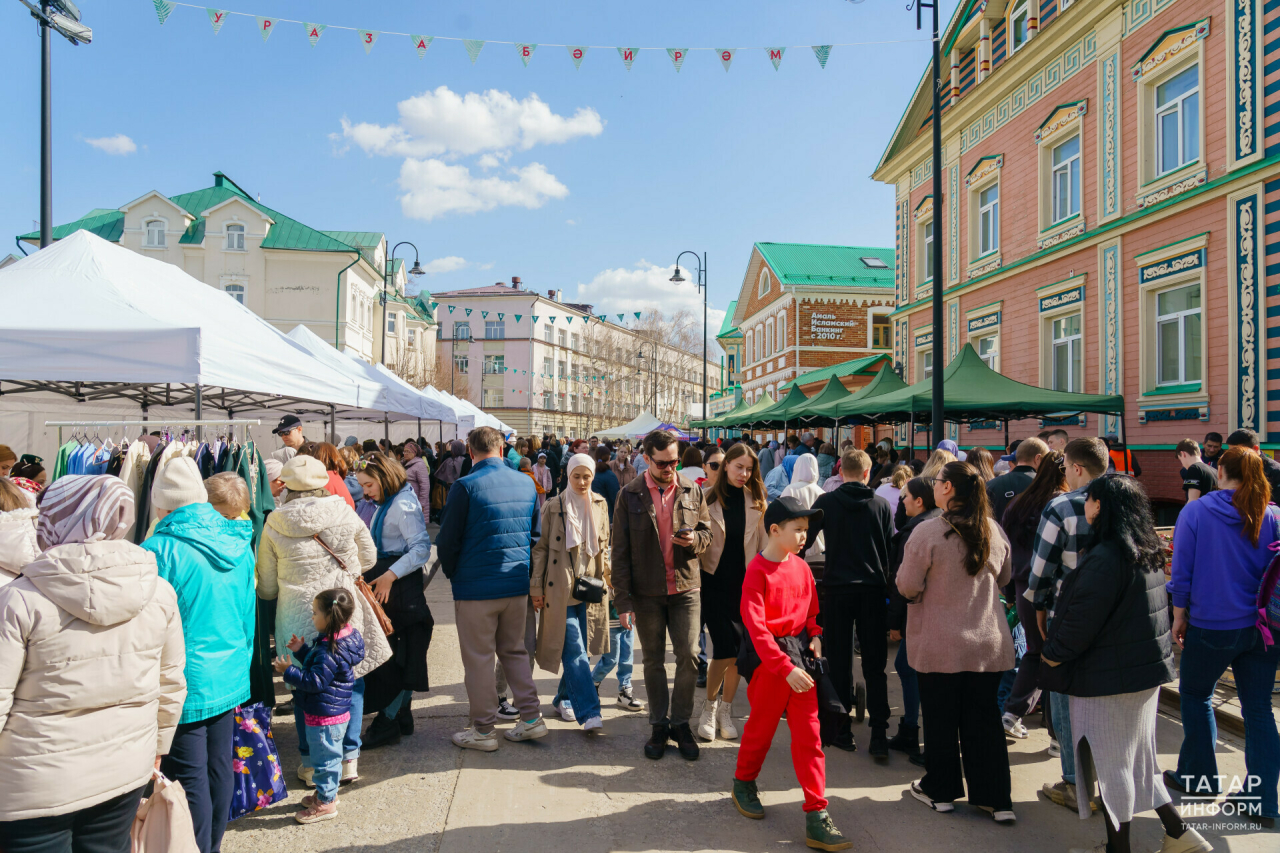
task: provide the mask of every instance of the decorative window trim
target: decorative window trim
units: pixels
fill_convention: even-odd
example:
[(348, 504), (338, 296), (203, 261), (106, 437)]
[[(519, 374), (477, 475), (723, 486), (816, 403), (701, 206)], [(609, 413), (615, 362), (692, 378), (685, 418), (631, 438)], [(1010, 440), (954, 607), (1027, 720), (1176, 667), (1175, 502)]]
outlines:
[(1000, 260), (999, 240), (996, 249), (985, 254), (980, 254), (981, 228), (980, 215), (980, 194), (993, 184), (999, 184), (1003, 163), (1003, 154), (982, 157), (970, 171), (965, 180), (966, 190), (968, 197), (968, 234), (967, 271), (969, 279), (978, 274), (973, 271), (978, 267), (988, 267), (992, 260)]
[[(154, 213), (143, 218), (142, 225), (142, 238), (141, 245), (143, 249), (162, 250), (169, 248), (168, 242), (169, 230), (167, 218), (158, 214)], [(148, 227), (151, 222), (160, 222), (164, 226), (161, 232), (161, 236), (165, 243), (157, 244), (151, 243), (149, 239), (150, 231)]]
[[(1131, 69), (1132, 82), (1138, 87), (1137, 95), (1138, 115), (1137, 128), (1139, 164), (1137, 206), (1143, 207), (1160, 202), (1207, 183), (1206, 146), (1206, 72), (1207, 64), (1205, 41), (1210, 32), (1210, 19), (1206, 18), (1183, 27), (1165, 31)], [(1162, 175), (1156, 173), (1156, 117), (1155, 98), (1157, 86), (1194, 64), (1198, 67), (1199, 116), (1198, 158)]]
[[(917, 327), (913, 332), (911, 340), (912, 344), (912, 351), (914, 356), (912, 368), (913, 374), (912, 379), (914, 383), (925, 379), (923, 362), (925, 352), (934, 353), (933, 341), (934, 341), (931, 323)], [(938, 364), (933, 364), (933, 369), (938, 369)]]
[[(912, 213), (916, 242), (918, 246), (914, 267), (914, 292), (933, 282), (933, 272), (926, 256), (925, 228), (932, 224), (934, 233), (932, 240), (933, 250), (936, 254), (939, 249), (939, 236), (934, 213), (934, 200), (932, 195), (926, 195)], [(920, 298), (918, 292), (916, 298)]]
[[(1247, 428), (1265, 434), (1268, 428), (1265, 313), (1265, 272), (1264, 241), (1260, 236), (1264, 225), (1265, 191), (1261, 183), (1228, 196), (1228, 254), (1229, 280), (1227, 316), (1232, 318), (1228, 325), (1228, 429)], [(1207, 368), (1202, 365), (1202, 376), (1207, 376)], [(1202, 341), (1207, 339), (1202, 323)]]
[(771, 290), (771, 276), (770, 271), (767, 265), (762, 265), (762, 269), (758, 275), (757, 284), (757, 296), (762, 297)]
[(1209, 404), (1207, 375), (1209, 367), (1210, 320), (1212, 315), (1207, 297), (1207, 235), (1199, 235), (1134, 257), (1137, 266), (1140, 396), (1163, 389), (1158, 384), (1156, 357), (1157, 346), (1155, 299), (1159, 292), (1194, 284), (1199, 284), (1201, 297), (1201, 380), (1186, 384), (1188, 391), (1161, 393), (1158, 408), (1183, 407)]
[(1226, 111), (1228, 145), (1228, 171), (1264, 157), (1264, 131), (1262, 125), (1263, 90), (1262, 45), (1261, 35), (1264, 11), (1264, 0), (1236, 0), (1228, 5), (1227, 59), (1228, 75), (1228, 103), (1234, 106)]
[[(1039, 202), (1038, 207), (1039, 233), (1037, 239), (1037, 249), (1049, 248), (1084, 233), (1087, 228), (1085, 216), (1084, 192), (1087, 185), (1084, 117), (1088, 111), (1088, 99), (1061, 104), (1054, 108), (1033, 135), (1037, 146)], [(1052, 159), (1054, 150), (1069, 141), (1073, 135), (1080, 139), (1079, 170), (1079, 208), (1077, 213), (1055, 223), (1052, 219), (1054, 165)]]
[[(246, 223), (234, 217), (233, 219), (226, 221), (222, 224), (223, 246), (223, 252), (247, 253), (247, 244), (248, 229)], [(228, 246), (231, 226), (239, 226), (241, 229), (240, 233), (243, 246), (240, 248), (232, 248)]]
[(1037, 322), (1038, 326), (1039, 370), (1038, 385), (1043, 388), (1052, 388), (1052, 321), (1078, 312), (1081, 317), (1081, 336), (1080, 340), (1081, 364), (1080, 390), (1085, 391), (1084, 379), (1087, 371), (1088, 335), (1086, 319), (1086, 284), (1087, 274), (1082, 274), (1039, 288), (1035, 291), (1038, 311)]

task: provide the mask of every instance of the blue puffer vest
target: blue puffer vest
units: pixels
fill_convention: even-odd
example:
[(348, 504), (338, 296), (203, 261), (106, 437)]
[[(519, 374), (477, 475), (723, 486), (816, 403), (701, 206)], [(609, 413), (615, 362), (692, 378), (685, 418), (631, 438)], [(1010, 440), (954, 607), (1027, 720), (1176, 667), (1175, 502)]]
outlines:
[(470, 473), (454, 484), (437, 539), (437, 551), (456, 600), (487, 600), (528, 595), (530, 580), (530, 552), (536, 502), (536, 490), (530, 477), (508, 468), (502, 459), (488, 458), (476, 464)]
[(305, 714), (323, 717), (339, 716), (350, 712), (352, 692), (356, 678), (353, 671), (365, 655), (365, 647), (361, 634), (353, 627), (348, 634), (342, 635), (334, 642), (332, 652), (326, 635), (311, 645), (306, 644), (294, 655), (303, 661), (302, 668), (292, 665), (284, 672), (283, 679), (295, 692), (295, 700)]

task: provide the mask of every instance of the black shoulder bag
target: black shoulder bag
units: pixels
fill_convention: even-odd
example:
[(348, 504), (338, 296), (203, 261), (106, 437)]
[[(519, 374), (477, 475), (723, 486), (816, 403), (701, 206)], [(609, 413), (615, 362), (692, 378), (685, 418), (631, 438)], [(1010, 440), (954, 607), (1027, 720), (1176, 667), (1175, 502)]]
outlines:
[[(579, 601), (587, 603), (602, 603), (605, 592), (605, 584), (603, 579), (576, 574), (572, 591), (572, 597)], [(565, 530), (564, 507), (565, 498), (562, 494), (559, 507), (562, 526)]]

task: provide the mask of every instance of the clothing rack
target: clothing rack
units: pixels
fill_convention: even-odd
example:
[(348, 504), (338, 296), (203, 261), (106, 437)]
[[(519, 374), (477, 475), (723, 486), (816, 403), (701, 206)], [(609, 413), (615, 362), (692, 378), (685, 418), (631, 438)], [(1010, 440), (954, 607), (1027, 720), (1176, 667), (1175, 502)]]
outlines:
[(64, 427), (100, 427), (129, 426), (163, 427), (170, 426), (194, 426), (197, 430), (197, 437), (203, 439), (203, 426), (250, 426), (261, 425), (261, 419), (195, 419), (128, 420), (76, 421), (45, 421), (45, 427), (58, 426), (58, 446), (63, 443), (62, 431)]

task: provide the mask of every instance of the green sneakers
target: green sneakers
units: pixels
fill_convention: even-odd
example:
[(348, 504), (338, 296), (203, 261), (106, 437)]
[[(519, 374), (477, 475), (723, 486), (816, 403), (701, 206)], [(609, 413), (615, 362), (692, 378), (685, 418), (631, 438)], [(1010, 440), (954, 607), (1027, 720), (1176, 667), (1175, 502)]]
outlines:
[(853, 844), (844, 837), (835, 826), (826, 810), (815, 812), (806, 813), (806, 844), (810, 848), (828, 851), (837, 851), (851, 848)]
[(735, 778), (732, 789), (732, 798), (736, 808), (745, 817), (758, 820), (765, 818), (764, 809), (759, 799), (757, 786), (755, 781), (742, 781)]

